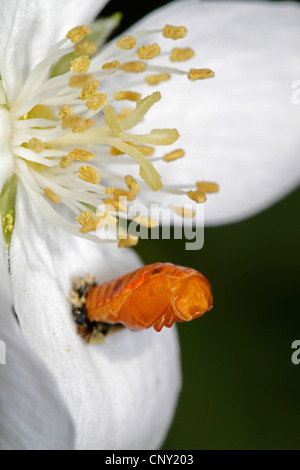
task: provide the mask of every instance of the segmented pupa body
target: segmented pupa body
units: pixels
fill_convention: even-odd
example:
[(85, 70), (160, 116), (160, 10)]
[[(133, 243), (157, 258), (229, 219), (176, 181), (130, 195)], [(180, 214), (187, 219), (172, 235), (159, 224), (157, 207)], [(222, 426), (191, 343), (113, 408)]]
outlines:
[(85, 306), (87, 317), (92, 322), (102, 322), (111, 324), (121, 323), (132, 330), (136, 331), (149, 328), (153, 326), (156, 331), (161, 331), (163, 326), (170, 327), (176, 322), (190, 321), (199, 317), (212, 308), (212, 297), (209, 281), (199, 272), (191, 268), (174, 265), (170, 263), (155, 263), (143, 267), (112, 281), (91, 288), (87, 296)]

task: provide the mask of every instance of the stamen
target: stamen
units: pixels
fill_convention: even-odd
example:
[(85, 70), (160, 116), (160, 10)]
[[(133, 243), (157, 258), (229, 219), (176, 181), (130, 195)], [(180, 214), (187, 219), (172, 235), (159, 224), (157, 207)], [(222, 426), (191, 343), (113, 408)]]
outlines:
[(88, 71), (91, 62), (89, 56), (85, 55), (74, 59), (74, 60), (71, 61), (71, 66), (70, 71), (73, 73), (85, 73)]
[(97, 227), (97, 229), (100, 229), (104, 227), (114, 226), (117, 225), (118, 221), (118, 219), (107, 212), (103, 212), (103, 214), (101, 214), (101, 216), (96, 215), (99, 220)]
[(90, 211), (83, 211), (80, 216), (77, 217), (77, 221), (80, 225), (84, 225), (88, 223), (94, 222), (95, 218), (93, 213)]
[(85, 123), (76, 125), (72, 128), (72, 132), (75, 133), (81, 133), (86, 131), (92, 127), (95, 123), (96, 122), (91, 119), (84, 120), (84, 122)]
[(174, 27), (176, 26), (166, 25), (163, 30), (163, 36), (166, 38), (170, 38), (175, 40), (183, 38), (187, 35), (187, 30), (184, 26)]
[(67, 129), (72, 128), (72, 132), (77, 133), (83, 132), (87, 130), (93, 126), (95, 122), (91, 119), (86, 120), (80, 116), (68, 116), (62, 119), (62, 127), (63, 129)]
[(97, 227), (99, 222), (96, 218), (95, 220), (84, 224), (83, 225), (80, 231), (82, 232), (80, 233), (85, 233), (92, 232), (97, 230)]
[(113, 60), (113, 61), (106, 63), (102, 66), (103, 71), (104, 70), (108, 70), (117, 68), (121, 68), (121, 65), (119, 61), (117, 60)]
[(195, 211), (192, 210), (187, 208), (176, 206), (172, 206), (172, 209), (179, 215), (185, 218), (193, 218), (195, 215), (196, 214)]
[(122, 202), (118, 200), (111, 198), (107, 198), (109, 199), (104, 200), (105, 206), (106, 209), (110, 211), (123, 212), (128, 212), (128, 207)]
[(124, 64), (123, 63), (122, 69), (123, 71), (131, 73), (139, 73), (143, 72), (147, 68), (147, 64), (145, 62), (137, 61), (131, 61)]
[(61, 120), (66, 119), (64, 118), (70, 117), (73, 113), (73, 111), (71, 107), (67, 105), (64, 105), (60, 110), (58, 114)]
[(88, 162), (93, 160), (95, 156), (93, 153), (80, 149), (75, 149), (67, 155), (67, 156), (73, 160), (84, 162)]
[(137, 245), (139, 240), (140, 239), (136, 236), (135, 236), (128, 234), (126, 239), (119, 239), (119, 243), (118, 244), (119, 248), (132, 247)]
[(149, 85), (156, 85), (161, 82), (169, 80), (171, 78), (170, 74), (164, 73), (166, 74), (151, 75), (146, 77), (145, 79)]
[(185, 153), (182, 149), (178, 149), (165, 155), (163, 158), (164, 161), (169, 162), (174, 161), (178, 159), (183, 157), (185, 154)]
[(119, 150), (116, 148), (112, 146), (110, 151), (110, 155), (115, 156), (124, 155), (124, 152)]
[(5, 233), (5, 235), (12, 234), (14, 228), (15, 212), (14, 210), (10, 210), (2, 219), (3, 227), (5, 227), (4, 231)]
[(69, 39), (74, 43), (78, 43), (80, 41), (86, 36), (90, 34), (91, 34), (91, 30), (88, 26), (82, 25), (80, 26), (78, 26), (70, 30), (66, 36)]
[(79, 172), (78, 177), (83, 180), (89, 183), (96, 184), (98, 184), (100, 181), (100, 177), (98, 173), (95, 168), (88, 166), (84, 166), (79, 168)]
[(122, 100), (139, 101), (141, 98), (141, 94), (136, 92), (128, 91), (119, 91), (114, 95), (114, 99), (120, 101), (118, 100)]
[(134, 196), (133, 198), (133, 200), (138, 193), (139, 193), (140, 189), (139, 185), (138, 184), (134, 178), (130, 175), (126, 175), (125, 178), (125, 182), (127, 186), (130, 191), (132, 196)]
[(93, 111), (96, 111), (107, 104), (107, 95), (104, 93), (95, 93), (86, 100), (86, 104), (87, 108)]
[(81, 54), (90, 56), (94, 55), (97, 51), (97, 47), (95, 44), (88, 41), (84, 41), (77, 44), (74, 52), (81, 55)]
[(71, 116), (67, 116), (62, 119), (62, 128), (65, 129), (73, 128), (77, 126), (84, 125), (85, 121), (81, 116), (77, 116), (69, 115)]
[(73, 75), (75, 76), (71, 76), (69, 82), (70, 87), (77, 88), (88, 86), (93, 80), (93, 76), (91, 75)]
[(127, 36), (122, 38), (116, 43), (119, 48), (123, 50), (129, 50), (133, 49), (136, 45), (136, 39), (132, 36)]
[(113, 195), (115, 199), (116, 198), (120, 198), (118, 197), (123, 196), (127, 197), (128, 193), (128, 191), (115, 187), (109, 187), (105, 188), (105, 193), (109, 195)]
[(44, 193), (47, 198), (52, 202), (55, 204), (60, 204), (61, 200), (59, 196), (52, 190), (49, 188), (44, 188)]
[(140, 215), (134, 218), (134, 221), (139, 225), (149, 228), (157, 227), (159, 225), (158, 221), (154, 220), (150, 218), (144, 217)]
[(219, 191), (219, 186), (217, 183), (211, 182), (197, 182), (197, 190), (202, 192), (205, 193), (215, 193)]
[(189, 48), (183, 48), (185, 49), (178, 48), (174, 48), (172, 51), (170, 58), (171, 61), (174, 62), (180, 62), (188, 60), (194, 57), (195, 53), (194, 53), (193, 49)]
[(65, 169), (69, 167), (72, 163), (73, 162), (73, 158), (72, 157), (68, 155), (69, 156), (65, 156), (61, 158), (60, 163), (60, 167), (61, 169)]
[(204, 193), (201, 191), (192, 191), (192, 190), (187, 193), (187, 196), (195, 202), (198, 203), (202, 203), (206, 201), (207, 199), (205, 193)]
[(80, 99), (84, 101), (95, 93), (98, 88), (99, 88), (100, 82), (99, 80), (93, 80), (91, 83), (83, 87), (83, 89), (79, 96), (80, 96)]
[(209, 69), (191, 69), (188, 74), (188, 78), (192, 81), (193, 81), (201, 79), (213, 78), (215, 75), (213, 71)]
[(28, 148), (36, 153), (40, 153), (45, 150), (45, 146), (43, 142), (40, 140), (36, 138), (31, 138), (28, 145)]
[(106, 226), (116, 225), (117, 219), (107, 212), (103, 212), (101, 215), (99, 212), (95, 218), (94, 214), (90, 211), (85, 211), (77, 218), (78, 224), (82, 225), (81, 232), (86, 233), (91, 232)]
[(138, 57), (142, 60), (148, 60), (152, 59), (156, 57), (160, 54), (161, 50), (158, 44), (155, 43), (155, 44), (143, 46), (138, 49), (137, 51)]

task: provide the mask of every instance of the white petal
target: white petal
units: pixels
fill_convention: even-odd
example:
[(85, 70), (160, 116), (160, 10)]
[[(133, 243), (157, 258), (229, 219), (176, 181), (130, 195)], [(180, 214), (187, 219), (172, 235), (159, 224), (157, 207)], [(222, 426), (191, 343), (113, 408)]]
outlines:
[(77, 436), (77, 449), (123, 449), (156, 448), (162, 443), (172, 419), (178, 396), (181, 381), (178, 343), (176, 329), (167, 330), (159, 334), (154, 331), (134, 333), (125, 329), (110, 336), (104, 344), (94, 346), (86, 345), (76, 332), (76, 328), (71, 316), (70, 304), (67, 299), (73, 276), (89, 273), (100, 282), (117, 277), (140, 266), (140, 261), (131, 250), (120, 251), (116, 246), (99, 246), (88, 241), (73, 237), (47, 223), (24, 198), (20, 189), (17, 207), (17, 219), (13, 238), (11, 260), (15, 307), (24, 334), (36, 352), (45, 362), (54, 375), (61, 392), (69, 408), (76, 426)]
[(0, 8), (1, 39), (0, 44), (0, 73), (10, 102), (15, 96), (28, 74), (35, 64), (44, 58), (48, 49), (67, 34), (68, 30), (77, 25), (90, 23), (97, 15), (107, 2), (107, 0), (66, 0), (62, 1), (56, 0), (41, 1), (37, 0), (1, 0)]
[[(0, 450), (55, 450), (72, 449), (74, 444), (74, 432), (72, 423), (66, 407), (61, 398), (53, 379), (43, 364), (31, 350), (21, 333), (16, 321), (13, 317), (10, 284), (7, 272), (1, 257), (0, 264), (1, 290), (0, 295), (1, 308), (0, 317)], [(0, 236), (1, 254), (3, 254), (3, 240)]]
[[(297, 3), (279, 2), (214, 2), (180, 1), (172, 3), (150, 15), (135, 26), (135, 30), (159, 28), (165, 24), (184, 25), (188, 28), (188, 36), (181, 41), (158, 39), (164, 50), (180, 47), (192, 47), (197, 53), (196, 57), (188, 62), (169, 64), (188, 70), (192, 68), (211, 68), (216, 74), (215, 78), (192, 83), (183, 77), (176, 77), (160, 86), (164, 99), (148, 113), (156, 127), (177, 127), (182, 137), (175, 145), (186, 150), (186, 157), (176, 162), (173, 167), (166, 164), (159, 169), (164, 182), (178, 183), (179, 178), (183, 183), (192, 183), (196, 180), (215, 181), (220, 184), (220, 193), (208, 196), (208, 201), (205, 206), (205, 222), (212, 225), (237, 221), (259, 212), (283, 197), (298, 185), (300, 177), (300, 134), (299, 129), (300, 117), (299, 90), (300, 66), (298, 45), (300, 40), (300, 7)], [(144, 94), (149, 93), (149, 88), (143, 86)], [(161, 57), (160, 62), (166, 62), (166, 58)], [(155, 38), (147, 38), (148, 44)]]

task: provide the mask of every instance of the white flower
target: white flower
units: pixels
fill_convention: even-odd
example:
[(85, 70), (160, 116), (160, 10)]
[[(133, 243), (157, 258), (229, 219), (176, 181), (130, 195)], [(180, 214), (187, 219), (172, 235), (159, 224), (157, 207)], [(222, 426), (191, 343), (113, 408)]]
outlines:
[[(67, 299), (72, 277), (89, 272), (101, 282), (132, 270), (140, 263), (131, 251), (120, 252), (115, 245), (100, 247), (85, 239), (76, 238), (55, 226), (84, 237), (99, 240), (91, 234), (99, 220), (85, 205), (96, 207), (111, 196), (115, 203), (120, 188), (134, 198), (140, 188), (143, 201), (151, 202), (153, 197), (146, 189), (146, 183), (153, 191), (161, 188), (161, 177), (165, 189), (154, 194), (159, 202), (171, 194), (173, 203), (179, 195), (184, 196), (195, 180), (220, 182), (221, 192), (207, 200), (206, 221), (212, 224), (238, 220), (266, 207), (295, 187), (299, 180), (299, 108), (292, 101), (292, 82), (300, 76), (297, 46), (299, 39), (299, 7), (293, 4), (283, 5), (186, 1), (174, 2), (143, 20), (128, 35), (138, 39), (138, 47), (158, 42), (163, 52), (175, 47), (161, 33), (166, 23), (187, 26), (189, 34), (178, 47), (186, 49), (191, 46), (200, 54), (192, 59), (188, 68), (205, 69), (204, 76), (211, 76), (210, 68), (216, 72), (216, 78), (192, 84), (186, 79), (182, 63), (177, 71), (166, 68), (168, 58), (163, 54), (148, 62), (146, 75), (173, 75), (171, 79), (158, 83), (166, 105), (151, 106), (161, 97), (157, 89), (142, 80), (145, 74), (125, 73), (123, 64), (137, 59), (137, 48), (130, 49), (132, 38), (117, 46), (111, 43), (93, 58), (88, 73), (93, 75), (92, 87), (83, 90), (70, 87), (69, 79), (85, 69), (88, 58), (73, 62), (73, 71), (51, 79), (49, 75), (60, 59), (74, 50), (75, 45), (63, 37), (76, 25), (88, 24), (105, 2), (90, 0), (84, 2), (66, 1), (2, 0), (0, 10), (2, 40), (0, 46), (1, 100), (0, 115), (1, 207), (5, 240), (9, 244), (11, 235), (10, 261), (13, 302), (24, 335), (37, 355), (53, 375), (66, 405), (65, 411), (45, 370), (44, 377), (49, 389), (49, 396), (45, 396), (43, 387), (34, 383), (37, 411), (47, 404), (50, 410), (38, 419), (32, 442), (28, 439), (31, 428), (28, 424), (31, 405), (24, 411), (21, 422), (17, 422), (13, 414), (0, 416), (0, 446), (7, 447), (39, 448), (44, 446), (54, 422), (64, 431), (48, 440), (48, 447), (58, 446), (58, 438), (66, 434), (60, 446), (66, 448), (72, 443), (68, 411), (75, 426), (77, 448), (154, 448), (160, 446), (172, 418), (180, 386), (180, 373), (176, 332), (173, 328), (162, 333), (121, 331), (109, 337), (104, 345), (86, 346), (76, 333)], [(158, 157), (145, 158), (141, 149), (128, 144), (174, 144), (178, 127), (187, 156), (169, 171), (170, 165)], [(112, 105), (118, 110), (116, 92), (130, 90), (150, 97), (138, 102), (136, 110), (124, 120), (119, 121)], [(10, 323), (9, 310), (6, 306), (1, 315), (10, 347), (14, 350), (16, 330)], [(1, 393), (16, 398), (16, 383), (5, 379), (9, 368), (0, 371), (6, 381)], [(111, 146), (129, 155), (139, 166), (128, 166), (129, 158), (109, 155)], [(27, 351), (29, 373), (40, 367)], [(5, 441), (5, 434), (12, 424), (15, 428), (10, 441)], [(102, 66), (118, 59), (115, 69)], [(79, 217), (82, 229), (74, 224), (74, 215)], [(127, 132), (136, 125), (138, 136)], [(149, 108), (150, 120), (141, 121)], [(146, 30), (155, 33), (151, 36), (137, 32)], [(202, 201), (201, 192), (190, 195)], [(68, 215), (60, 209), (61, 204), (68, 208)], [(150, 121), (156, 130), (149, 133)], [(17, 185), (17, 205), (13, 201)], [(139, 95), (123, 95), (135, 99)], [(142, 179), (137, 186), (138, 172)], [(178, 60), (178, 50), (172, 57)], [(128, 246), (136, 241), (128, 239)]]

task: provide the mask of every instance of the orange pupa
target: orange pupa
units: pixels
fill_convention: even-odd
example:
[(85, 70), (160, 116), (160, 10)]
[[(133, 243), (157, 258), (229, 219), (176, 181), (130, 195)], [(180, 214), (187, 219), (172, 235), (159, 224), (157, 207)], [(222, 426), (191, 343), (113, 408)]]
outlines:
[[(152, 327), (159, 332), (164, 326), (169, 328), (176, 322), (190, 321), (199, 317), (212, 308), (212, 296), (209, 281), (199, 272), (191, 268), (174, 265), (170, 263), (155, 263), (143, 267), (112, 281), (99, 285), (88, 285), (84, 290), (82, 283), (77, 292), (77, 309), (73, 297), (73, 315), (77, 323), (92, 326), (102, 325), (102, 334), (104, 325), (122, 325), (134, 331), (145, 329)], [(81, 306), (79, 298), (84, 299)]]

